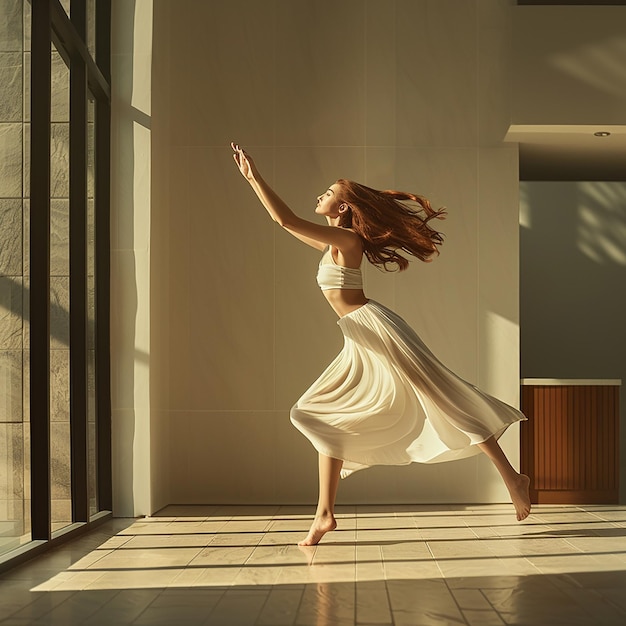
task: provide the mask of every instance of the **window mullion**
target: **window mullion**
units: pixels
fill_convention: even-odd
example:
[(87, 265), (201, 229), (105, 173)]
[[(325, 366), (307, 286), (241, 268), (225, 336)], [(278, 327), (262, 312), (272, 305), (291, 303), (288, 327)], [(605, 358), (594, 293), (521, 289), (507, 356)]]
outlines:
[[(84, 59), (76, 54), (71, 54), (70, 73), (70, 255), (69, 263), (70, 271), (70, 414), (72, 493), (72, 522), (88, 522), (89, 516), (87, 457), (88, 449), (87, 427), (88, 399), (87, 378), (87, 320), (88, 316), (87, 301), (87, 74)], [(84, 38), (86, 31), (86, 11), (84, 2), (72, 2), (71, 19), (77, 33)]]
[(31, 82), (30, 213), (30, 416), (31, 438), (31, 496), (32, 540), (49, 540), (51, 536), (50, 435), (50, 171), (51, 101), (51, 13), (49, 0), (41, 0), (32, 4)]
[[(99, 510), (112, 510), (111, 412), (110, 355), (110, 145), (111, 107), (109, 98), (97, 98), (96, 105), (95, 134), (95, 188), (94, 192), (95, 214), (95, 282), (96, 356), (97, 468)], [(99, 0), (96, 4), (96, 61), (106, 81), (110, 82), (111, 30), (111, 0)]]

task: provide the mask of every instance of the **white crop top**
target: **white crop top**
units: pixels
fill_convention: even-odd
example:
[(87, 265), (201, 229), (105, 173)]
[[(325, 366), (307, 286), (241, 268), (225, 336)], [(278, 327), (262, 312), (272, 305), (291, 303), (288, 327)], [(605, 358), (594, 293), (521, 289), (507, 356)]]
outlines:
[(332, 256), (330, 245), (325, 251), (320, 261), (317, 276), (317, 282), (321, 290), (340, 289), (363, 289), (362, 273), (360, 268), (350, 268), (338, 265), (334, 260)]

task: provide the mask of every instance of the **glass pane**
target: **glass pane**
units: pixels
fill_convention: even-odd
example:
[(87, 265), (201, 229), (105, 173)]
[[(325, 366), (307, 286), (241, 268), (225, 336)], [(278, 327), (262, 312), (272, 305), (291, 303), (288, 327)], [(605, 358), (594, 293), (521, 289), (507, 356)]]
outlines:
[(69, 349), (69, 70), (53, 45), (52, 54), (51, 164), (51, 175), (50, 304), (50, 398), (51, 502), (52, 532), (72, 523), (71, 506), (70, 402)]
[(95, 373), (95, 273), (94, 269), (95, 247), (94, 192), (95, 161), (94, 156), (95, 152), (94, 135), (95, 106), (92, 99), (88, 103), (88, 204), (87, 227), (88, 231), (87, 244), (88, 265), (87, 269), (88, 315), (88, 336), (87, 340), (88, 356), (88, 443), (88, 484), (89, 512), (91, 516), (98, 512), (97, 487), (97, 427)]
[(29, 208), (23, 193), (24, 172), (28, 166), (23, 149), (27, 126), (23, 111), (29, 107), (25, 102), (24, 79), (29, 58), (25, 52), (24, 43), (29, 37), (30, 22), (24, 20), (22, 2), (11, 2), (2, 7), (2, 18), (0, 22), (0, 86), (0, 185), (0, 554), (17, 547), (30, 539), (29, 461), (30, 453), (28, 410), (24, 403), (24, 334), (25, 330), (24, 317), (28, 304), (28, 294), (24, 260), (24, 217)]

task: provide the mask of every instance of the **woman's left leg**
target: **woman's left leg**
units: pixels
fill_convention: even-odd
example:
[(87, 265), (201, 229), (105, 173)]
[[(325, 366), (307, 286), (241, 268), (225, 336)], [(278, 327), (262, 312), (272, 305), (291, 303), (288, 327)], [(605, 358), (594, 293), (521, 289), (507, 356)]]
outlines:
[(528, 517), (531, 507), (529, 492), (530, 480), (528, 476), (518, 473), (511, 465), (501, 448), (495, 437), (491, 437), (487, 440), (477, 445), (491, 460), (498, 470), (504, 481), (516, 510), (517, 520), (520, 521)]
[(343, 464), (342, 460), (319, 454), (319, 492), (317, 509), (313, 523), (306, 538), (297, 544), (301, 546), (307, 546), (316, 545), (326, 533), (335, 529), (337, 525), (334, 515), (334, 509), (340, 474)]

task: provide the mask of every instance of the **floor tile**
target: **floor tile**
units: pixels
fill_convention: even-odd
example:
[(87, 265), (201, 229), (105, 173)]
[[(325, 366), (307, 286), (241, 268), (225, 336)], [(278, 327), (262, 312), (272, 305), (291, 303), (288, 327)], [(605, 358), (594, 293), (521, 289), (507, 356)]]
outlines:
[(277, 588), (270, 591), (256, 622), (256, 626), (291, 626), (295, 621), (304, 591), (304, 589), (289, 589)]
[(539, 624), (543, 626), (598, 623), (609, 626), (626, 622), (626, 506), (538, 506), (523, 524), (511, 520), (510, 507), (497, 505), (461, 506), (384, 506), (342, 506), (338, 530), (325, 536), (319, 546), (303, 548), (295, 545), (311, 526), (312, 507), (167, 507), (153, 517), (134, 520), (111, 520), (89, 533), (4, 574), (0, 582), (0, 624), (51, 624), (99, 626), (134, 624), (213, 624), (221, 626), (291, 626), (296, 625), (353, 626)]

